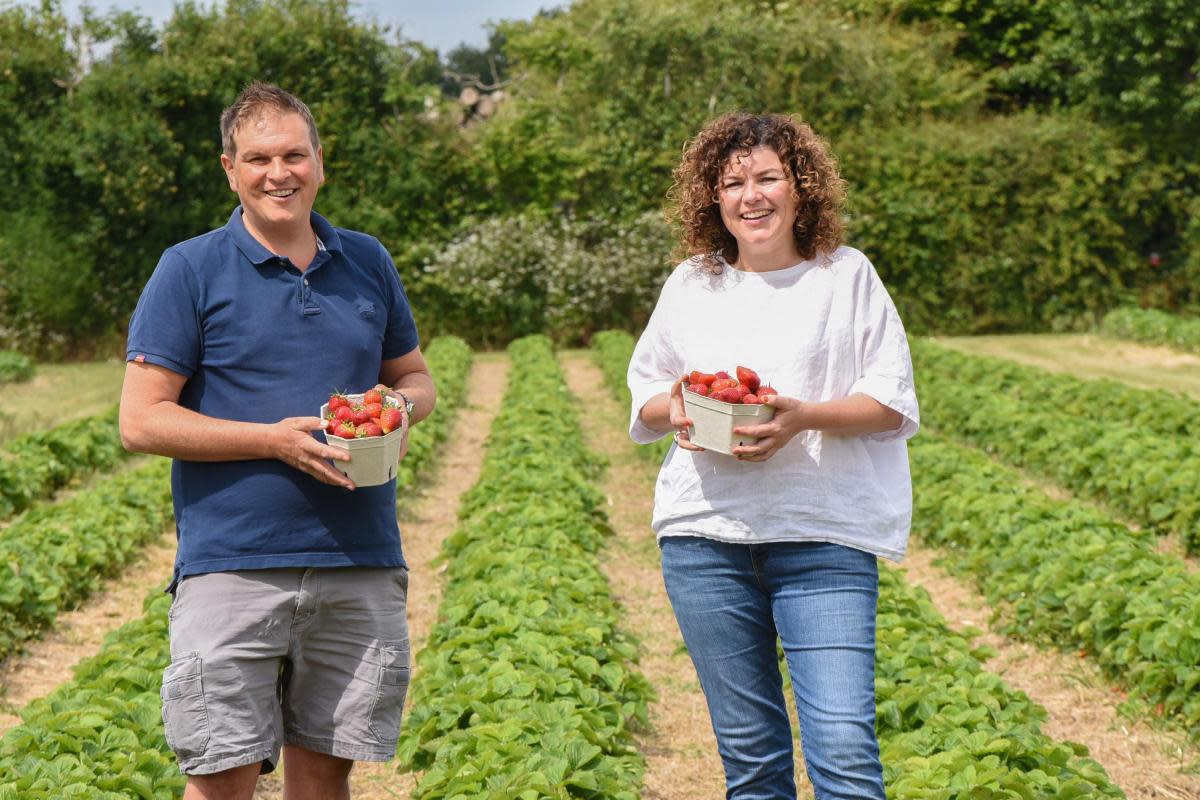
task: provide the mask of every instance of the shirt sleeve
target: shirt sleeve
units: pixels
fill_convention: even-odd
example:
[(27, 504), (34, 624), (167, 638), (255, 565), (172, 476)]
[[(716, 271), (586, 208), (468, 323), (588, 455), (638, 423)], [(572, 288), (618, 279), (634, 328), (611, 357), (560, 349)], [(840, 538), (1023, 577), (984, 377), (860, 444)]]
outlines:
[(383, 271), (389, 297), (389, 310), (382, 348), (382, 359), (387, 360), (403, 356), (415, 349), (419, 344), (419, 337), (412, 310), (395, 265), (390, 255), (380, 242), (378, 242), (382, 261), (381, 267)]
[(919, 430), (919, 411), (914, 385), (912, 361), (904, 328), (892, 300), (874, 268), (864, 256), (866, 272), (858, 293), (859, 307), (856, 311), (855, 326), (861, 371), (850, 392), (864, 394), (901, 414), (904, 420), (897, 429), (870, 434), (867, 438), (879, 441), (902, 440), (910, 438)]
[(639, 444), (648, 444), (664, 437), (667, 433), (654, 430), (642, 423), (639, 416), (641, 409), (654, 395), (670, 391), (673, 383), (682, 373), (684, 365), (672, 345), (667, 325), (677, 288), (674, 274), (665, 285), (646, 327), (636, 345), (627, 371), (627, 381), (632, 400), (629, 432), (632, 439)]
[(182, 254), (173, 248), (165, 251), (141, 294), (130, 321), (127, 340), (127, 361), (155, 364), (189, 378), (199, 369), (203, 347), (200, 288), (196, 275)]

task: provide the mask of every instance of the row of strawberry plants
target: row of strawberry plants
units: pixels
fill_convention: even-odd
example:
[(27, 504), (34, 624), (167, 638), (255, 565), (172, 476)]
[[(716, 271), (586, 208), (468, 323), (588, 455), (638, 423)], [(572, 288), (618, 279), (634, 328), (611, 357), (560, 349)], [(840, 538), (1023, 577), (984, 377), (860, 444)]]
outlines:
[(1080, 504), (1053, 500), (1024, 484), (1016, 472), (993, 462), (981, 453), (924, 433), (911, 447), (915, 485), (914, 529), (929, 543), (947, 548), (953, 555), (945, 560), (952, 569), (974, 577), (993, 605), (1006, 633), (1090, 655), (1107, 673), (1128, 688), (1131, 696), (1174, 720), (1194, 738), (1200, 736), (1200, 576), (1177, 559), (1157, 551), (1151, 534), (1133, 531)]
[(459, 526), (443, 547), (449, 577), (430, 643), (419, 655), (411, 715), (403, 732), (398, 754), (404, 768), (423, 772), (413, 797), (422, 799), (479, 797), (632, 799), (638, 796), (644, 762), (635, 749), (630, 726), (646, 720), (650, 687), (635, 669), (636, 644), (617, 628), (618, 612), (595, 555), (609, 531), (603, 509), (604, 497), (593, 484), (599, 464), (584, 448), (576, 412), (547, 338), (535, 335), (511, 344), (512, 371), (502, 408), (492, 426), (481, 478), (463, 499)]
[[(74, 679), (21, 710), (22, 723), (0, 738), (0, 800), (126, 800), (132, 796), (146, 800), (166, 800), (180, 796), (184, 783), (162, 732), (160, 691), (162, 672), (169, 660), (167, 620), (170, 598), (157, 590), (146, 600), (144, 616), (110, 634), (100, 652), (76, 667)], [(425, 356), (440, 391), (436, 412), (413, 430), (409, 452), (400, 468), (396, 486), (412, 489), (433, 464), (463, 398), (471, 360), (468, 346), (457, 337), (439, 337), (430, 344)], [(163, 512), (170, 516), (169, 495), (162, 503)]]
[(132, 560), (145, 544), (162, 534), (171, 519), (169, 475), (170, 461), (156, 458), (151, 464), (108, 479), (61, 502), (41, 504), (20, 517), (5, 529), (0, 542), (0, 659), (5, 658), (53, 622), (60, 611), (73, 606), (96, 590), (104, 579)]
[[(593, 361), (602, 371), (605, 381), (613, 395), (625, 409), (631, 409), (632, 397), (627, 384), (627, 370), (635, 345), (635, 340), (628, 332), (617, 330), (607, 330), (596, 333), (592, 338), (590, 344), (590, 351)], [(649, 445), (638, 447), (637, 452), (645, 459), (654, 463), (661, 463), (672, 443), (671, 438), (667, 437)]]
[(1181, 350), (1200, 353), (1200, 318), (1188, 318), (1156, 309), (1122, 308), (1107, 313), (1101, 323), (1101, 330), (1108, 335), (1152, 345), (1162, 345)]
[[(982, 661), (989, 651), (973, 647), (968, 636), (951, 631), (924, 591), (908, 585), (897, 570), (880, 569), (880, 594), (878, 603), (876, 684), (877, 728), (889, 797), (912, 799), (1055, 797), (1059, 798), (1124, 797), (1099, 765), (1085, 757), (1084, 747), (1053, 741), (1040, 730), (1047, 713), (1022, 693), (1008, 688), (999, 677), (984, 670)], [(623, 403), (629, 400), (617, 391), (624, 385), (624, 368), (617, 363), (622, 352), (613, 347), (597, 359), (605, 361), (606, 382)], [(633, 346), (624, 350), (625, 364)]]
[(1188, 553), (1200, 552), (1200, 494), (1195, 490), (1200, 477), (1200, 452), (1189, 436), (1151, 433), (1139, 426), (1099, 420), (1100, 413), (1065, 412), (1042, 401), (1039, 381), (1016, 384), (1002, 392), (974, 379), (968, 368), (972, 358), (926, 344), (913, 347), (923, 420), (932, 428), (972, 444), (1012, 464), (1045, 477), (1077, 493), (1102, 503), (1114, 513), (1160, 533), (1178, 534)]
[(1140, 389), (1112, 379), (1086, 380), (1068, 374), (1052, 372), (1006, 359), (965, 353), (926, 339), (914, 339), (911, 344), (915, 364), (922, 370), (952, 375), (984, 392), (1009, 396), (1036, 410), (1053, 410), (1069, 417), (1081, 417), (1111, 426), (1129, 426), (1158, 435), (1200, 438), (1200, 402), (1192, 398), (1164, 390)]
[(991, 651), (973, 647), (969, 638), (951, 630), (924, 590), (908, 585), (896, 569), (881, 568), (878, 604), (876, 682), (877, 728), (888, 796), (908, 800), (966, 800), (970, 798), (1125, 798), (1082, 745), (1054, 741), (1040, 729), (1048, 713), (1022, 692), (1007, 687), (999, 676), (984, 670), (983, 661)]
[(117, 410), (115, 406), (107, 412), (62, 424), (49, 430), (32, 432), (16, 438), (0, 450), (0, 521), (27, 508), (36, 501), (48, 497), (76, 477), (92, 472), (111, 469), (128, 456), (121, 443), (117, 421)]

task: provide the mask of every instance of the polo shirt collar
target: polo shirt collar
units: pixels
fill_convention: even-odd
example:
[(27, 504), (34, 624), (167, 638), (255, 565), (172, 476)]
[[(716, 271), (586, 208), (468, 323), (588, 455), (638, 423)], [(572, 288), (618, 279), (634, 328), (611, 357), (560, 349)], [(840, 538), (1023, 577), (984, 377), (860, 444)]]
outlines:
[[(246, 230), (242, 216), (242, 207), (240, 203), (233, 211), (226, 226), (236, 245), (252, 264), (261, 265), (275, 258), (277, 254), (273, 253)], [(341, 251), (340, 239), (335, 228), (322, 216), (313, 211), (310, 215), (310, 222), (315, 232), (327, 251)]]

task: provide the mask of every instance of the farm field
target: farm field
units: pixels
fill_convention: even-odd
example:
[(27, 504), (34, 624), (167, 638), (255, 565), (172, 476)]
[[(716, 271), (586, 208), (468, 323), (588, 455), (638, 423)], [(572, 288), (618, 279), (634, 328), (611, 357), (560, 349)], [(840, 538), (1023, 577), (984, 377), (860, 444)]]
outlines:
[[(355, 798), (482, 796), (482, 780), (547, 797), (555, 776), (578, 796), (682, 798), (720, 797), (723, 784), (702, 698), (663, 591), (649, 518), (656, 464), (650, 448), (636, 448), (626, 437), (627, 408), (591, 351), (554, 353), (537, 338), (505, 353), (475, 354), (468, 371), (460, 351), (447, 361), (460, 375), (462, 403), (446, 402), (446, 416), (428, 429), (432, 441), (413, 447), (413, 462), (424, 466), (400, 487), (405, 552), (411, 566), (410, 619), (416, 662), (399, 762), (355, 769)], [(1123, 527), (1095, 507), (1077, 508), (1065, 497), (1049, 498), (1006, 471), (1003, 455), (983, 456), (945, 423), (912, 443), (916, 513), (910, 556), (900, 568), (885, 570), (880, 606), (879, 724), (891, 797), (924, 797), (928, 787), (949, 785), (962, 791), (938, 797), (966, 797), (972, 785), (1033, 792), (1029, 796), (1200, 798), (1200, 756), (1195, 688), (1196, 618), (1194, 575), (1179, 556), (1157, 552), (1154, 532)], [(152, 559), (134, 563), (72, 612), (59, 611), (50, 636), (4, 663), (0, 678), (24, 724), (0, 716), (0, 799), (66, 796), (60, 786), (87, 784), (83, 771), (111, 761), (75, 766), (71, 737), (87, 742), (88, 757), (143, 745), (109, 776), (111, 797), (174, 797), (180, 789), (153, 716), (164, 604), (153, 601), (145, 618), (128, 608), (155, 596), (164, 576), (161, 522), (144, 547)], [(1029, 572), (1038, 590), (1018, 588), (989, 559), (1029, 559), (1029, 549), (1001, 550), (1000, 538), (1047, 551), (1029, 536), (1070, 530), (1065, 543), (1096, 535), (1090, 558), (1121, 552), (1113, 575), (1139, 574), (1141, 584), (1122, 587), (1128, 609), (1099, 594), (1108, 615), (1054, 625), (1098, 598), (1075, 595), (1105, 578)], [(520, 717), (541, 692), (521, 654), (542, 645), (578, 686), (578, 706)], [(573, 630), (565, 596), (542, 600), (546, 570), (561, 571), (589, 591), (586, 607), (601, 638), (573, 644), (556, 639)], [(553, 724), (557, 715), (597, 729), (612, 751), (574, 749)], [(994, 491), (1037, 513), (1008, 529), (993, 526), (999, 513), (986, 503)], [(463, 719), (455, 687), (466, 682), (482, 722), (445, 729), (439, 719)], [(62, 661), (95, 653), (97, 632), (133, 620), (72, 678)], [(41, 795), (18, 780), (49, 765), (64, 784)], [(1112, 614), (1143, 621), (1133, 645), (1114, 637)], [(486, 546), (509, 534), (519, 558), (497, 559)], [(540, 401), (531, 407), (511, 392), (515, 379), (526, 393), (536, 377)], [(257, 798), (282, 797), (278, 775), (262, 780)], [(542, 441), (521, 423), (544, 406)], [(116, 593), (137, 599), (120, 613), (103, 602)], [(554, 561), (540, 567), (531, 557), (553, 542)], [(536, 639), (508, 640), (515, 620)], [(523, 508), (512, 501), (530, 491), (541, 500)], [(1177, 605), (1150, 605), (1156, 593), (1175, 597)], [(595, 689), (622, 699), (595, 705)], [(611, 781), (599, 795), (587, 793), (591, 781)], [(1062, 743), (1078, 742), (1089, 750), (1091, 761)], [(90, 477), (88, 491), (105, 485), (104, 474)], [(514, 584), (498, 577), (500, 569), (516, 569)], [(962, 352), (977, 345), (953, 339), (949, 345)], [(494, 721), (480, 707), (484, 699), (495, 704)], [(34, 698), (62, 683), (48, 701)], [(596, 663), (570, 657), (586, 651)], [(104, 673), (125, 676), (104, 685)]]

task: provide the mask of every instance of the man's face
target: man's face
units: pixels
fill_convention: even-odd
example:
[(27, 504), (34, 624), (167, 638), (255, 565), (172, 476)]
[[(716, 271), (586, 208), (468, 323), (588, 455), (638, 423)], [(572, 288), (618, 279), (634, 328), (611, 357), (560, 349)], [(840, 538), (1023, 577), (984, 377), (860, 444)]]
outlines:
[(265, 234), (283, 233), (296, 226), (308, 224), (318, 188), (323, 181), (323, 155), (320, 148), (314, 149), (306, 122), (299, 114), (268, 112), (243, 124), (234, 137), (236, 152), (232, 159), (225, 153), (220, 157), (231, 189), (238, 194), (243, 210), (243, 220), (251, 231)]

